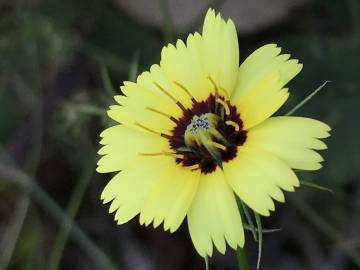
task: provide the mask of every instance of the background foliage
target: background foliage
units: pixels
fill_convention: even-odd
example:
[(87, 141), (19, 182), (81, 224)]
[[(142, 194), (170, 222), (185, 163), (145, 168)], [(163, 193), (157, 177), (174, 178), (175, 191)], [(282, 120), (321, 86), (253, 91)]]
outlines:
[[(120, 227), (116, 225), (98, 198), (109, 176), (94, 173), (99, 131), (112, 124), (105, 115), (106, 108), (113, 102), (112, 97), (123, 80), (134, 79), (137, 74), (159, 60), (161, 47), (173, 37), (182, 37), (187, 33), (175, 33), (166, 27), (159, 29), (138, 23), (113, 1), (89, 0), (69, 1), (43, 0), (33, 1), (0, 1), (0, 245), (0, 269), (174, 269), (205, 269), (204, 261), (195, 254), (185, 226), (173, 235), (149, 228), (139, 227), (136, 220)], [(314, 0), (296, 8), (290, 15), (274, 25), (255, 32), (239, 35), (242, 59), (259, 46), (274, 41), (304, 63), (304, 70), (291, 84), (292, 95), (282, 113), (286, 112), (325, 81), (333, 81), (296, 114), (321, 119), (333, 127), (332, 135), (327, 141), (329, 148), (324, 154), (326, 162), (322, 170), (312, 174), (300, 173), (301, 179), (331, 188), (333, 193), (302, 187), (296, 194), (287, 194), (288, 204), (277, 204), (277, 212), (263, 221), (266, 228), (281, 227), (283, 231), (265, 235), (262, 269), (360, 269), (360, 127), (359, 123), (360, 93), (360, 2), (356, 0)], [(224, 256), (217, 254), (210, 260), (210, 269), (237, 269), (235, 256), (231, 250)], [(256, 245), (247, 234), (247, 249), (251, 267), (255, 267), (257, 254)], [(77, 224), (71, 231), (72, 219)]]

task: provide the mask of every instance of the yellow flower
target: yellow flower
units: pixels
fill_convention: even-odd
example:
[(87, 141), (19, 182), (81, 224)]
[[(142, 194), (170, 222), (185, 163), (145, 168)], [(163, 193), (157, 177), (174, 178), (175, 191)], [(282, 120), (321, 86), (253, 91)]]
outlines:
[(275, 209), (273, 200), (284, 202), (283, 190), (292, 191), (299, 186), (299, 181), (292, 169), (307, 170), (319, 170), (322, 158), (315, 150), (325, 149), (326, 145), (318, 139), (328, 137), (330, 129), (326, 124), (309, 118), (286, 116), (271, 117), (284, 103), (289, 96), (288, 89), (283, 87), (302, 69), (302, 65), (287, 54), (280, 54), (281, 49), (274, 44), (265, 45), (254, 52), (239, 66), (239, 54), (237, 33), (232, 19), (225, 21), (210, 8), (205, 18), (202, 34), (196, 33), (189, 35), (185, 43), (180, 40), (163, 48), (159, 65), (153, 65), (150, 70), (139, 75), (136, 82), (125, 82), (121, 89), (125, 95), (119, 95), (114, 98), (120, 105), (109, 106), (108, 116), (120, 123), (103, 131), (99, 154), (104, 156), (99, 160), (97, 171), (103, 173), (118, 172), (106, 186), (101, 196), (104, 203), (111, 202), (110, 212), (116, 211), (115, 219), (120, 225), (139, 215), (140, 223), (156, 227), (163, 223), (164, 230), (176, 231), (186, 218), (191, 238), (196, 249), (201, 256), (211, 256), (213, 252), (213, 243), (220, 253), (225, 253), (226, 243), (234, 249), (244, 246), (244, 232), (235, 194), (250, 208), (262, 215), (266, 216)]

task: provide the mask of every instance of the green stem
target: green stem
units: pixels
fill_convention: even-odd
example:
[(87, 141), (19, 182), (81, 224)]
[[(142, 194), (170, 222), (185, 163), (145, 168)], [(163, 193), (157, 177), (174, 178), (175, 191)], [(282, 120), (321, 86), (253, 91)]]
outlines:
[(334, 191), (332, 189), (325, 187), (322, 186), (317, 184), (306, 181), (302, 181), (304, 180), (300, 181), (301, 185), (308, 187), (313, 188), (320, 190), (325, 191), (332, 193), (334, 193)]
[[(92, 158), (90, 158), (83, 167), (81, 175), (77, 183), (73, 193), (70, 199), (66, 213), (70, 220), (70, 223), (63, 223), (60, 229), (52, 249), (48, 263), (47, 269), (52, 270), (59, 269), (59, 265), (63, 251), (66, 245), (73, 223), (73, 221), (78, 211), (80, 205), (93, 173), (94, 162)], [(95, 155), (90, 155), (88, 156), (92, 157)]]
[(326, 81), (316, 89), (309, 95), (296, 105), (296, 106), (284, 115), (289, 116), (293, 114), (303, 106), (313, 97), (322, 89), (326, 86), (326, 84), (330, 82), (331, 81)]
[(103, 116), (107, 113), (106, 112), (105, 110), (94, 105), (83, 104), (67, 103), (67, 106), (73, 110), (75, 112), (81, 114), (97, 116)]
[(0, 269), (7, 269), (14, 251), (21, 231), (22, 230), (29, 206), (30, 201), (27, 194), (22, 194), (17, 205), (12, 218), (7, 228), (3, 234), (2, 241), (0, 247), (2, 251), (0, 258)]
[(76, 225), (72, 221), (66, 214), (46, 192), (38, 185), (34, 184), (31, 197), (45, 210), (60, 224), (65, 224), (70, 227), (72, 223), (71, 232), (72, 236), (77, 243), (83, 248), (88, 255), (91, 260), (92, 258), (99, 268), (99, 269), (114, 270), (118, 269), (114, 267), (111, 262), (107, 257), (85, 233)]
[(207, 256), (206, 255), (204, 259), (205, 261), (205, 269), (207, 270), (211, 269), (209, 267), (209, 261)]
[(258, 234), (258, 254), (257, 265), (257, 269), (259, 269), (260, 265), (261, 258), (262, 252), (263, 238), (262, 225), (260, 216), (255, 211), (254, 213), (257, 226)]
[(243, 248), (238, 247), (237, 252), (236, 250), (238, 264), (239, 268), (239, 270), (249, 270), (248, 262), (247, 257), (245, 251), (245, 249)]
[(0, 162), (0, 178), (11, 182), (22, 188), (26, 193), (30, 193), (31, 198), (42, 208), (60, 224), (69, 224), (66, 226), (72, 225), (70, 232), (71, 236), (88, 255), (89, 259), (94, 261), (93, 262), (97, 265), (98, 269), (115, 270), (117, 269), (102, 250), (73, 222), (53, 199), (30, 177), (23, 172), (15, 168), (8, 167)]
[(138, 75), (139, 71), (139, 67), (140, 53), (139, 51), (135, 51), (134, 55), (133, 55), (129, 70), (129, 81), (136, 81), (136, 79)]
[(249, 226), (251, 232), (255, 241), (257, 241), (256, 229), (254, 225), (253, 221), (249, 212), (247, 209), (247, 207), (240, 199), (240, 204), (244, 214)]
[(106, 92), (107, 92), (110, 97), (112, 97), (117, 94), (113, 86), (107, 69), (105, 65), (104, 64), (100, 66), (100, 71), (101, 77), (103, 84), (104, 87)]

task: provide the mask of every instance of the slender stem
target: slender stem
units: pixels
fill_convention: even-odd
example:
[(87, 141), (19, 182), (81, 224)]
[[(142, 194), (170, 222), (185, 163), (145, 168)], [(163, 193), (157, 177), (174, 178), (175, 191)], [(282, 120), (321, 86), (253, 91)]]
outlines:
[(133, 55), (129, 70), (129, 80), (132, 81), (136, 81), (136, 79), (138, 75), (139, 69), (139, 65), (140, 53), (139, 51), (135, 51), (134, 55)]
[(246, 205), (240, 200), (240, 204), (243, 211), (246, 219), (249, 225), (249, 227), (252, 233), (254, 240), (257, 241), (256, 229), (255, 228), (253, 221), (249, 212), (247, 209)]
[(309, 95), (300, 102), (292, 109), (287, 113), (284, 115), (289, 116), (293, 114), (304, 105), (314, 96), (322, 89), (326, 86), (326, 84), (330, 82), (331, 81), (326, 81), (316, 89)]
[(27, 194), (23, 194), (20, 199), (17, 205), (13, 215), (12, 219), (9, 224), (6, 231), (4, 233), (3, 239), (1, 243), (0, 247), (2, 251), (0, 257), (0, 269), (7, 269), (9, 264), (19, 236), (22, 229), (29, 205), (30, 200)]
[(113, 86), (108, 72), (107, 68), (103, 63), (100, 68), (100, 72), (103, 85), (106, 91), (110, 97), (111, 97), (117, 94)]
[(99, 116), (104, 116), (106, 113), (107, 112), (103, 109), (93, 105), (77, 104), (68, 103), (70, 104), (67, 106), (71, 106), (73, 110), (79, 113), (90, 115)]
[(262, 225), (260, 216), (255, 211), (254, 213), (257, 226), (258, 234), (258, 254), (257, 265), (257, 269), (259, 269), (261, 260), (262, 252), (263, 239), (262, 230)]
[[(43, 115), (42, 107), (43, 107), (41, 94), (42, 87), (40, 78), (38, 50), (37, 43), (32, 43), (30, 47), (33, 52), (33, 57), (32, 61), (33, 65), (33, 74), (34, 78), (33, 83), (33, 88), (24, 85), (28, 93), (28, 97), (30, 97), (32, 105), (34, 105), (34, 112), (32, 115), (33, 130), (32, 139), (32, 145), (30, 154), (26, 157), (24, 166), (27, 173), (31, 176), (35, 176), (40, 159), (43, 142), (43, 120), (42, 113)], [(14, 214), (4, 234), (4, 237), (0, 247), (2, 251), (0, 255), (0, 269), (7, 269), (10, 262), (18, 240), (25, 222), (30, 204), (29, 193), (23, 193), (20, 197), (15, 209)], [(1, 155), (5, 154), (11, 163), (15, 163), (12, 157), (5, 152), (0, 145)]]
[[(272, 229), (262, 229), (262, 233), (273, 233), (282, 231), (282, 228), (276, 228)], [(252, 228), (247, 224), (243, 224), (244, 229), (250, 231), (252, 231)], [(259, 229), (255, 228), (255, 231), (258, 232), (258, 230)]]
[(207, 270), (211, 269), (209, 267), (209, 261), (207, 256), (206, 255), (204, 259), (205, 261), (205, 269)]
[[(92, 176), (94, 171), (92, 169), (94, 166), (94, 162), (92, 158), (90, 158), (83, 167), (81, 175), (79, 179), (72, 195), (70, 199), (68, 207), (66, 213), (70, 220), (70, 223), (63, 223), (60, 229), (52, 249), (48, 263), (47, 269), (51, 270), (55, 270), (59, 268), (59, 264), (70, 233), (73, 222), (82, 200), (84, 196), (90, 180)], [(92, 157), (95, 155), (90, 155), (88, 156)]]
[(70, 226), (72, 224), (71, 232), (72, 236), (78, 243), (86, 252), (89, 256), (98, 265), (99, 269), (115, 270), (116, 269), (111, 262), (107, 257), (85, 233), (77, 226), (55, 202), (40, 186), (34, 184), (33, 188), (32, 195), (31, 195), (34, 200), (56, 220), (57, 220), (59, 224), (66, 224), (66, 226)]
[(23, 172), (15, 168), (9, 167), (1, 163), (0, 164), (0, 178), (6, 180), (10, 181), (15, 184), (24, 189), (24, 192), (29, 192), (32, 199), (42, 208), (60, 224), (73, 224), (70, 232), (72, 237), (78, 244), (88, 255), (89, 259), (93, 260), (99, 269), (113, 270), (117, 269), (99, 247), (74, 223), (72, 221), (54, 200), (31, 178)]
[(334, 193), (334, 191), (332, 189), (325, 187), (322, 186), (317, 184), (306, 181), (302, 181), (304, 180), (300, 181), (301, 185), (313, 188), (320, 190), (325, 191), (332, 193)]
[(239, 268), (239, 270), (249, 270), (248, 262), (247, 257), (245, 251), (245, 249), (243, 248), (238, 247), (237, 252), (236, 250), (238, 264)]

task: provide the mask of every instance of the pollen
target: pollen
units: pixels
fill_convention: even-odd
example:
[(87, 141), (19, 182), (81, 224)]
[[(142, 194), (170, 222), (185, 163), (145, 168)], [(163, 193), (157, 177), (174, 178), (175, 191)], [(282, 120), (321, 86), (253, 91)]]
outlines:
[(189, 126), (189, 131), (193, 134), (195, 134), (199, 128), (200, 129), (207, 131), (210, 129), (210, 124), (208, 119), (206, 115), (202, 115), (199, 117), (195, 115), (190, 125)]

